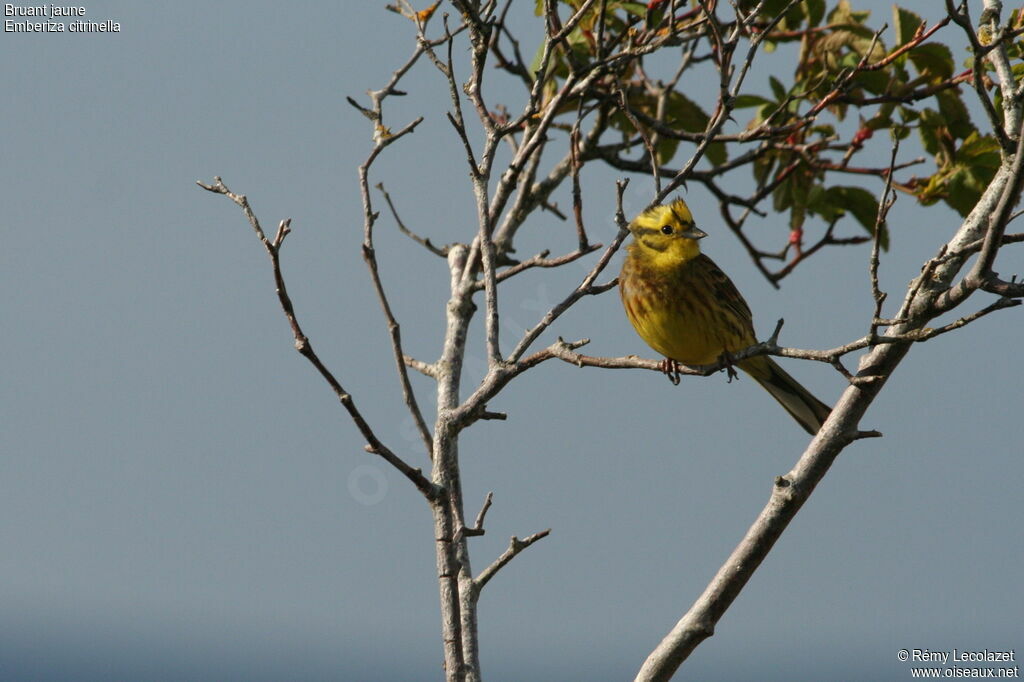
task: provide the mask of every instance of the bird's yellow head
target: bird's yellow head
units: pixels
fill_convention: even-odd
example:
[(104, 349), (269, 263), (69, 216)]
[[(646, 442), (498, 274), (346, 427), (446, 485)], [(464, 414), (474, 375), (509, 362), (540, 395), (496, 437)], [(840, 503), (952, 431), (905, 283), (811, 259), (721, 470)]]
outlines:
[(683, 199), (677, 199), (670, 203), (650, 208), (639, 215), (631, 222), (629, 228), (635, 239), (630, 248), (631, 254), (649, 259), (657, 265), (668, 266), (681, 264), (699, 255), (700, 251), (698, 240), (708, 235), (695, 225), (691, 212)]

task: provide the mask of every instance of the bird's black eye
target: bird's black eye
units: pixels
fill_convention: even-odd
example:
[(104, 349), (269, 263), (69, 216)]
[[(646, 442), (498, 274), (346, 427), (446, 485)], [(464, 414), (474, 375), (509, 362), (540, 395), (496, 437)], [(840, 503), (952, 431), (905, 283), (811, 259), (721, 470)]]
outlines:
[(673, 232), (673, 228), (671, 225), (667, 224), (661, 227), (661, 232), (666, 235), (671, 235)]

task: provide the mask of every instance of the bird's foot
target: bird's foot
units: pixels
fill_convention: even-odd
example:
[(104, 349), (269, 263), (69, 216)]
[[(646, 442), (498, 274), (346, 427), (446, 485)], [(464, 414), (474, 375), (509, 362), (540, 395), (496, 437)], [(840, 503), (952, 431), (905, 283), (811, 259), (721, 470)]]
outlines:
[(733, 364), (733, 359), (731, 354), (727, 352), (723, 352), (718, 361), (723, 364), (723, 369), (727, 374), (727, 383), (731, 383), (734, 379), (738, 380), (739, 376)]
[(680, 366), (678, 362), (669, 358), (665, 358), (660, 364), (660, 369), (668, 378), (673, 385), (678, 385), (680, 382)]

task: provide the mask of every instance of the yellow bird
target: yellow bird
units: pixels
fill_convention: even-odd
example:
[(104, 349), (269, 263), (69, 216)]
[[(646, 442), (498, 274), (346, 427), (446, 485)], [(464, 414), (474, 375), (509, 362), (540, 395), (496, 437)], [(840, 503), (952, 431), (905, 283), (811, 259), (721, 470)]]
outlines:
[[(653, 207), (636, 217), (629, 226), (634, 239), (629, 246), (619, 279), (620, 292), (628, 318), (641, 338), (656, 351), (667, 358), (666, 373), (672, 361), (688, 365), (708, 365), (757, 343), (750, 309), (732, 282), (709, 257), (701, 253), (698, 240), (708, 235), (696, 226), (689, 208), (683, 200), (678, 199), (670, 204)], [(804, 429), (814, 435), (832, 411), (767, 356), (757, 356), (739, 361), (737, 365), (752, 377), (774, 397)]]

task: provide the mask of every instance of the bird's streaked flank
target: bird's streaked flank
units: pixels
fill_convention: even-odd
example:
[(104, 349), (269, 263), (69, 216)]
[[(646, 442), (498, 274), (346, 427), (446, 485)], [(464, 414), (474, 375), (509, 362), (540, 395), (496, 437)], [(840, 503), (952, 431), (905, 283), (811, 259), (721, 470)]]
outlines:
[[(628, 246), (619, 282), (622, 299), (628, 318), (640, 336), (656, 351), (672, 361), (688, 365), (712, 364), (757, 343), (750, 309), (732, 282), (709, 257), (701, 253), (698, 241), (707, 235), (695, 225), (690, 209), (683, 200), (678, 199), (669, 204), (654, 207), (637, 216), (629, 226), (635, 240)], [(739, 361), (737, 366), (751, 376), (775, 398), (806, 431), (816, 434), (831, 410), (767, 356), (757, 356)]]

